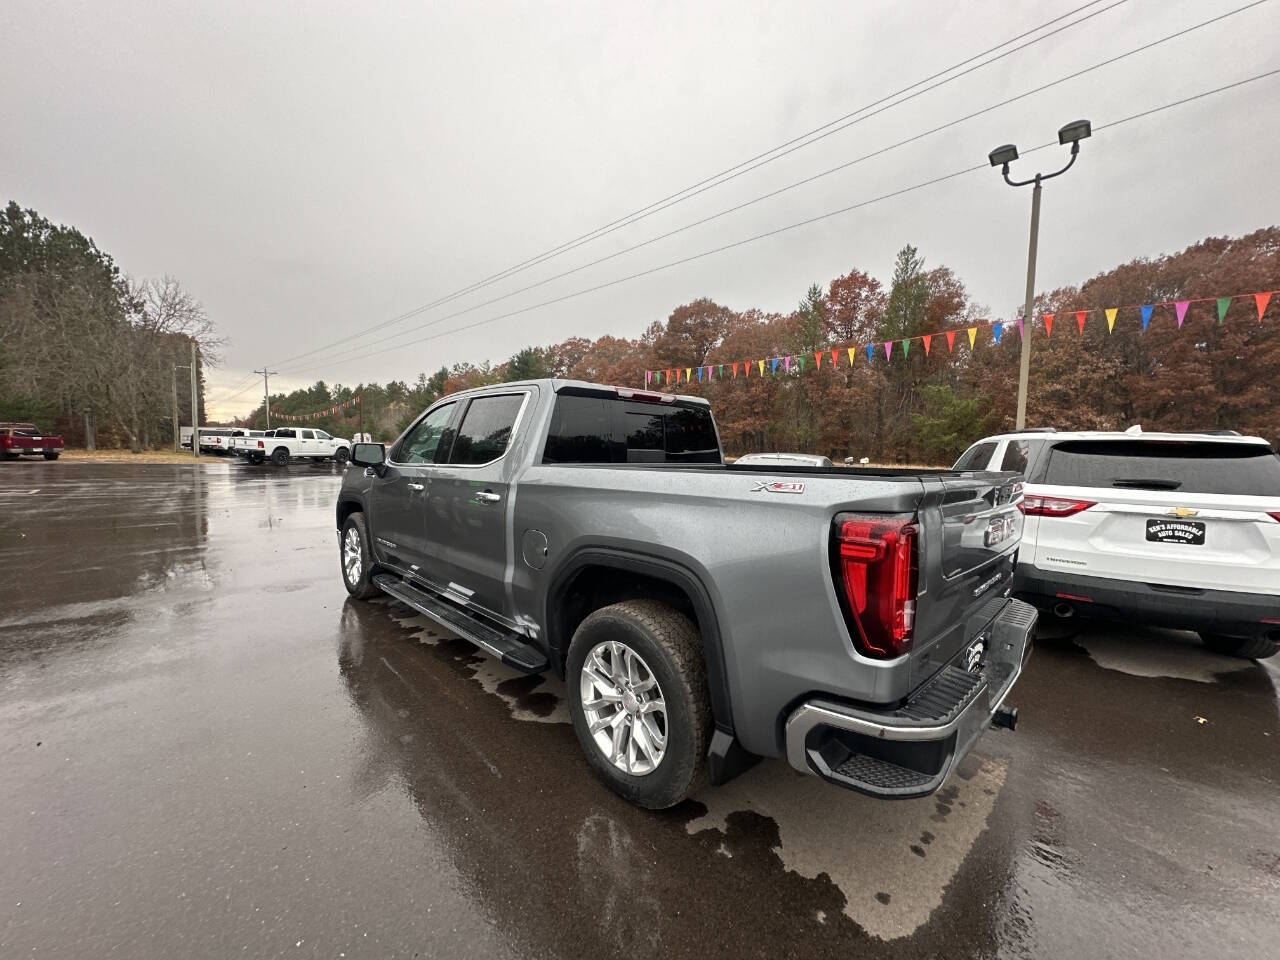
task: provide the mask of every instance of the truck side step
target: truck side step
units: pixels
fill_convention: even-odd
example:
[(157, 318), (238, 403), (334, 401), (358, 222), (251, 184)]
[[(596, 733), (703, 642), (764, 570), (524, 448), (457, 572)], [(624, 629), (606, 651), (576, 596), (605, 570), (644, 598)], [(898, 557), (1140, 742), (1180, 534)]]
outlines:
[(373, 576), (373, 583), (384, 592), (446, 628), (515, 669), (532, 674), (542, 673), (550, 667), (546, 657), (517, 634), (503, 632), (481, 621), (467, 612), (392, 574), (384, 573)]

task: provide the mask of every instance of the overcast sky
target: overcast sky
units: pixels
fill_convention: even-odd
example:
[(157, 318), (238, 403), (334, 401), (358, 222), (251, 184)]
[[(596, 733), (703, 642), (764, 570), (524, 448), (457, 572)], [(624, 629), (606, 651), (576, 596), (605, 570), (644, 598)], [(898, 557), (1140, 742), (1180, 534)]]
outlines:
[[(121, 3), (6, 0), (0, 7), (0, 196), (82, 229), (134, 276), (175, 275), (202, 302), (229, 344), (210, 382), (213, 414), (246, 413), (260, 397), (261, 380), (234, 394), (255, 366), (279, 369), (272, 392), (308, 383), (403, 379), (462, 360), (503, 360), (523, 345), (607, 334), (633, 337), (679, 304), (704, 295), (733, 307), (789, 311), (806, 290), (856, 266), (887, 280), (896, 250), (913, 242), (931, 265), (949, 264), (994, 316), (1011, 316), (1023, 294), (1030, 189), (1009, 189), (989, 168), (694, 262), (455, 334), (447, 331), (963, 169), (1008, 140), (1026, 147), (1052, 140), (1059, 125), (1082, 116), (1101, 124), (1279, 66), (1280, 0), (1260, 6), (700, 227), (453, 319), (444, 317), (858, 157), (1249, 2), (1245, 0), (1133, 0), (746, 175), (504, 281), (375, 333), (360, 333), (554, 247), (1083, 5), (1084, 0), (1020, 2), (544, 3)], [(1210, 234), (1237, 234), (1280, 221), (1280, 75), (1093, 136), (1072, 172), (1045, 186), (1038, 289), (1078, 282), (1133, 257), (1171, 252)], [(1056, 145), (1014, 166), (1023, 175), (1066, 159)], [(296, 361), (289, 358), (336, 340), (343, 345)]]

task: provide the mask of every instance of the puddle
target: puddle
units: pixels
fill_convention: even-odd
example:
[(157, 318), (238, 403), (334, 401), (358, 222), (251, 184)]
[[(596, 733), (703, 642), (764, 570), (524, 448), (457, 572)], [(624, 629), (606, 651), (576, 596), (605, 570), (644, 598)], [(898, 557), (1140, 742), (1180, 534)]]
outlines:
[(417, 640), (426, 645), (436, 647), (443, 643), (454, 642), (465, 645), (467, 664), (471, 670), (471, 677), (488, 693), (501, 699), (507, 706), (513, 719), (541, 723), (571, 723), (563, 683), (552, 673), (536, 676), (530, 676), (507, 666), (421, 615), (411, 613), (399, 603), (387, 602), (387, 610), (398, 625), (414, 631)]
[(706, 813), (686, 825), (691, 834), (714, 829), (726, 834), (722, 847), (732, 857), (735, 841), (729, 822), (732, 815), (748, 811), (770, 818), (777, 826), (779, 839), (774, 851), (787, 869), (809, 879), (825, 876), (840, 889), (846, 900), (843, 912), (870, 934), (886, 940), (907, 936), (926, 923), (974, 843), (985, 829), (1007, 774), (1007, 763), (971, 755), (960, 767), (965, 776), (956, 775), (932, 798), (889, 802), (846, 791), (796, 772), (783, 762), (765, 762), (725, 786), (704, 790), (693, 798), (708, 807)]
[(1205, 683), (1217, 683), (1221, 674), (1252, 668), (1253, 663), (1247, 660), (1215, 654), (1202, 645), (1194, 635), (1183, 632), (1125, 628), (1121, 626), (1097, 624), (1076, 636), (1073, 641), (1085, 650), (1099, 667), (1139, 677), (1180, 679)]

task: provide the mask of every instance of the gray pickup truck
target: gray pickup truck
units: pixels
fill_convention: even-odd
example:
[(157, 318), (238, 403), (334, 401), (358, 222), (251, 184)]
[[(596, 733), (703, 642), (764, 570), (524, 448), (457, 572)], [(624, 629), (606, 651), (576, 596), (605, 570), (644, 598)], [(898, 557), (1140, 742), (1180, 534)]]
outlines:
[(542, 380), (499, 385), (443, 397), (390, 445), (355, 443), (335, 508), (345, 588), (358, 600), (387, 594), (521, 671), (564, 677), (574, 729), (592, 768), (615, 792), (644, 807), (663, 808), (684, 799), (704, 767), (712, 784), (724, 783), (763, 757), (784, 758), (798, 770), (877, 797), (916, 797), (935, 792), (988, 726), (1014, 727), (1017, 712), (1003, 703), (1029, 652), (1036, 611), (1009, 596), (1022, 525), (1020, 483), (1013, 473), (726, 464), (707, 401), (562, 380)]

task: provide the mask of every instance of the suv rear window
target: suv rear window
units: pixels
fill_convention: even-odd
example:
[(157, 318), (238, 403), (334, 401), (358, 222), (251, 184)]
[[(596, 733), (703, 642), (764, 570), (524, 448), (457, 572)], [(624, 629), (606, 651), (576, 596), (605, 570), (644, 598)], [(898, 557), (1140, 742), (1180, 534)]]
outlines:
[(960, 471), (985, 470), (998, 444), (993, 441), (986, 441), (975, 445), (965, 452), (955, 464), (953, 470)]
[(561, 393), (557, 398), (544, 452), (543, 463), (721, 463), (722, 459), (718, 439), (709, 409), (702, 407), (682, 407)]
[(1280, 458), (1270, 447), (1260, 444), (1184, 441), (1131, 441), (1081, 440), (1063, 442), (1053, 447), (1040, 482), (1057, 485), (1089, 487), (1111, 487), (1250, 496), (1280, 496)]

